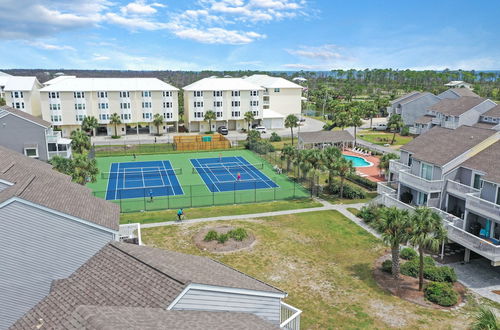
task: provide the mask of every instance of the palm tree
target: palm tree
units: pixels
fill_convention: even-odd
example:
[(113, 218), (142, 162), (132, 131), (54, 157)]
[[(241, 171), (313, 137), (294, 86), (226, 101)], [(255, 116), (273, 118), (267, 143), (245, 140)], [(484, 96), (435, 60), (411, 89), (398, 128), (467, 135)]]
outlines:
[(298, 152), (296, 160), (299, 171), (298, 176), (299, 179), (301, 176), (302, 173), (302, 178), (306, 178), (311, 168), (311, 163), (307, 162), (309, 152), (312, 151), (309, 149), (301, 149), (303, 150), (298, 150)]
[(296, 157), (297, 151), (293, 146), (287, 145), (282, 149), (281, 155), (282, 159), (285, 159), (287, 163), (287, 172), (289, 172), (290, 168), (290, 164), (293, 162), (295, 157)]
[(380, 159), (380, 161), (378, 165), (378, 168), (386, 174), (388, 173), (389, 169), (390, 160), (394, 159), (398, 159), (399, 157), (397, 154), (393, 153), (387, 153), (389, 154), (384, 154)]
[(377, 115), (379, 112), (379, 108), (377, 107), (376, 100), (375, 102), (371, 101), (367, 102), (365, 102), (363, 108), (364, 115), (370, 119), (370, 130), (372, 127), (373, 117)]
[(341, 150), (335, 147), (328, 147), (323, 150), (323, 158), (325, 166), (328, 172), (328, 184), (330, 185), (336, 172), (336, 164), (339, 158), (343, 157), (342, 156)]
[(341, 127), (343, 131), (345, 127), (349, 125), (350, 121), (350, 114), (346, 105), (343, 105), (343, 106), (340, 110), (335, 113), (333, 118), (333, 122), (337, 127)]
[(84, 118), (81, 125), (82, 130), (88, 132), (92, 132), (92, 135), (95, 135), (95, 130), (99, 125), (97, 120), (96, 117), (92, 116), (88, 116)]
[(393, 114), (389, 119), (388, 124), (388, 128), (392, 130), (393, 130), (393, 137), (391, 142), (391, 146), (393, 144), (395, 140), (395, 136), (397, 132), (399, 132), (401, 128), (405, 125), (402, 119), (401, 115), (397, 114)]
[(160, 126), (163, 125), (164, 121), (164, 117), (161, 114), (157, 113), (156, 113), (153, 118), (152, 124), (156, 126), (156, 132), (159, 137), (160, 135)]
[(291, 131), (292, 147), (294, 143), (293, 134), (293, 128), (298, 127), (298, 123), (299, 119), (293, 114), (289, 114), (285, 119), (285, 126), (286, 128), (290, 128)]
[(316, 176), (318, 174), (325, 168), (324, 163), (324, 156), (322, 151), (318, 149), (310, 149), (308, 153), (305, 156), (305, 160), (309, 165), (310, 168), (309, 171), (312, 174), (311, 189), (314, 184), (314, 179)]
[(251, 130), (250, 129), (251, 122), (252, 124), (255, 119), (255, 117), (252, 111), (247, 111), (244, 115), (244, 119), (247, 123), (247, 132)]
[(361, 126), (363, 123), (360, 115), (356, 112), (352, 114), (350, 120), (350, 125), (354, 127), (354, 136), (355, 140), (354, 143), (356, 146), (356, 139), (357, 131), (357, 127)]
[(484, 306), (480, 306), (477, 312), (474, 316), (475, 320), (472, 326), (472, 330), (500, 330), (500, 325), (495, 314), (491, 309)]
[(76, 130), (71, 132), (70, 137), (72, 141), (71, 140), (71, 144), (72, 150), (76, 153), (83, 153), (86, 151), (90, 150), (91, 146), (91, 144), (89, 136), (83, 131), (79, 129)]
[(121, 120), (119, 115), (117, 113), (113, 113), (110, 118), (110, 124), (113, 124), (114, 126), (114, 130), (115, 134), (113, 135), (116, 137), (118, 137), (117, 132), (117, 125), (121, 124)]
[(73, 163), (73, 171), (71, 174), (73, 181), (79, 184), (84, 185), (88, 182), (96, 182), (97, 175), (99, 171), (97, 167), (96, 159), (90, 159), (87, 154), (75, 154), (72, 161)]
[(354, 173), (354, 169), (352, 161), (345, 158), (341, 156), (337, 160), (334, 165), (335, 169), (335, 174), (340, 177), (340, 197), (342, 200), (343, 196), (343, 191), (345, 178)]
[(381, 234), (382, 240), (390, 246), (392, 258), (392, 274), (394, 279), (398, 280), (400, 276), (400, 265), (399, 261), (400, 249), (400, 245), (407, 242), (410, 230), (409, 212), (406, 210), (399, 209), (395, 207), (383, 208), (381, 211), (380, 218), (376, 223), (377, 228)]
[(211, 121), (216, 119), (216, 113), (214, 112), (215, 111), (210, 110), (206, 111), (204, 118), (205, 121), (208, 121), (209, 125), (209, 133), (212, 133), (212, 130)]
[(424, 264), (424, 249), (433, 250), (437, 250), (446, 237), (446, 232), (443, 226), (442, 221), (439, 215), (427, 207), (417, 207), (417, 208), (411, 217), (411, 222), (412, 226), (409, 241), (413, 246), (418, 247), (419, 257), (419, 290), (423, 291), (423, 284), (424, 276), (423, 278)]

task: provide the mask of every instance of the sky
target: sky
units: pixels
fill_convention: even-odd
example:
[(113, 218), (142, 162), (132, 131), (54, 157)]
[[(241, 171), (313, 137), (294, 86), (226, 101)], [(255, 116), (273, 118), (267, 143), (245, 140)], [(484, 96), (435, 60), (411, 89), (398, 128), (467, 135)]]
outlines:
[(280, 71), (385, 68), (425, 70), (459, 69), (470, 70), (500, 70), (500, 0), (421, 0), (417, 1), (401, 0), (194, 0), (0, 0), (0, 68), (155, 70), (270, 70)]

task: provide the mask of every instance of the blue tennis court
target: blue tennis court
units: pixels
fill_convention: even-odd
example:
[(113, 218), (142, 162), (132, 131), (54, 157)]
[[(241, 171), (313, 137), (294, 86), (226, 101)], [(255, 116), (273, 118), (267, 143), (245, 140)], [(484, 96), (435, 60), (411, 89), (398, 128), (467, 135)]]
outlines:
[[(278, 185), (257, 168), (263, 168), (263, 164), (251, 164), (244, 158), (240, 156), (234, 156), (230, 157), (190, 159), (193, 166), (193, 172), (199, 174), (211, 192), (222, 192), (238, 190), (259, 189), (266, 189), (278, 187)], [(238, 180), (238, 174), (240, 174), (240, 178)]]
[(139, 162), (111, 163), (110, 173), (102, 173), (102, 178), (108, 178), (108, 182), (106, 196), (106, 200), (114, 200), (135, 198), (180, 195), (184, 193), (180, 185), (176, 174), (181, 172), (172, 168), (170, 161), (144, 161)]

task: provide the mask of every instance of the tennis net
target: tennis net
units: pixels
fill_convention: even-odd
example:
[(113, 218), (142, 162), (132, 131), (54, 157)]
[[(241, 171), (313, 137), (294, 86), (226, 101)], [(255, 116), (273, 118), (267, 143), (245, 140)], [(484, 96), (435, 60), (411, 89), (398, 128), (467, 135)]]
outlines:
[(112, 177), (119, 178), (135, 178), (139, 179), (143, 178), (154, 177), (152, 178), (158, 177), (176, 175), (182, 174), (182, 168), (178, 168), (174, 169), (171, 169), (148, 171), (121, 172), (101, 172), (101, 178), (106, 179)]
[(204, 173), (213, 174), (220, 174), (229, 173), (246, 172), (251, 171), (254, 169), (264, 169), (264, 163), (256, 163), (254, 164), (245, 164), (234, 166), (236, 165), (226, 166), (222, 165), (203, 167), (193, 167), (192, 172), (194, 174), (198, 173), (200, 174)]

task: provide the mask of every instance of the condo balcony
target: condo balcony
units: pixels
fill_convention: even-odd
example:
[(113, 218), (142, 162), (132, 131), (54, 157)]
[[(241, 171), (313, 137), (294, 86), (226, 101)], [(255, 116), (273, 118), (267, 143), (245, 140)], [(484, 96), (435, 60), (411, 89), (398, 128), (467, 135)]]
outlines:
[(472, 212), (483, 216), (487, 218), (490, 218), (495, 220), (500, 221), (500, 205), (494, 203), (481, 198), (479, 192), (467, 194), (466, 199), (466, 208)]
[(467, 185), (451, 180), (447, 180), (446, 187), (446, 191), (449, 193), (465, 200), (467, 196), (467, 194), (473, 193), (477, 193), (480, 191), (479, 190)]
[(410, 167), (400, 162), (398, 161), (400, 160), (390, 160), (389, 167), (389, 171), (392, 172), (398, 172), (402, 170), (409, 170), (410, 168)]
[(403, 184), (412, 187), (416, 189), (427, 193), (436, 192), (441, 192), (444, 182), (443, 180), (428, 180), (410, 173), (405, 170), (401, 170), (399, 173), (399, 181)]

